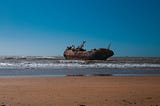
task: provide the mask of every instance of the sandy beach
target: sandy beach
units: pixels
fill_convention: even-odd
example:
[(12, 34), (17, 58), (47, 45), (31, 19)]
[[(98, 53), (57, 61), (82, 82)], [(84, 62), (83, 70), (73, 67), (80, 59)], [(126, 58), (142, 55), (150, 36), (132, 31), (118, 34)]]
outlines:
[(131, 105), (138, 106), (160, 106), (160, 77), (113, 77), (109, 76), (111, 77), (73, 77), (51, 78), (0, 78), (0, 106), (133, 106)]

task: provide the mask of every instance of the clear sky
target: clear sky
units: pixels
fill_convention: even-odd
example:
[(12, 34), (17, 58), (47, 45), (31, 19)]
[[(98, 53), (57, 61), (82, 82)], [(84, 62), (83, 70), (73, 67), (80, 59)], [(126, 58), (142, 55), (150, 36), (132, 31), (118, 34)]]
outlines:
[(89, 50), (93, 48), (107, 47), (110, 42), (112, 43), (111, 49), (115, 50), (115, 56), (156, 56), (160, 57), (160, 0), (0, 0), (0, 55), (4, 56), (8, 55), (43, 56), (54, 56), (63, 55), (63, 52), (68, 45), (79, 45), (83, 40), (87, 41), (85, 48)]

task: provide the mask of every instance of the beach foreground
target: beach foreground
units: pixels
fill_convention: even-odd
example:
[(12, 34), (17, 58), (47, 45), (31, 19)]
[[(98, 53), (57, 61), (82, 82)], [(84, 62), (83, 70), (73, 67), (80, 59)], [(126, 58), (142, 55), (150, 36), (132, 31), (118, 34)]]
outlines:
[(129, 106), (127, 105), (133, 106), (131, 105), (138, 106), (160, 106), (160, 77), (114, 77), (110, 76), (108, 77), (74, 77), (52, 78), (0, 78), (0, 106)]

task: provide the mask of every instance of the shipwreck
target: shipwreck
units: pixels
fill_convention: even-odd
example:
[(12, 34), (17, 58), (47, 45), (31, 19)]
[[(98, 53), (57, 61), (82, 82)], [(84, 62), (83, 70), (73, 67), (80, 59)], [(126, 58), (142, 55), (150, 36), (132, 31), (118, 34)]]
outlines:
[(68, 46), (64, 52), (64, 55), (65, 59), (69, 59), (80, 60), (105, 60), (110, 57), (114, 55), (114, 53), (111, 49), (110, 51), (110, 43), (108, 47), (109, 48), (103, 48), (93, 49), (89, 51), (87, 51), (83, 48), (85, 43), (87, 42), (85, 41), (83, 41), (82, 44), (75, 48), (75, 47), (74, 45), (70, 46)]

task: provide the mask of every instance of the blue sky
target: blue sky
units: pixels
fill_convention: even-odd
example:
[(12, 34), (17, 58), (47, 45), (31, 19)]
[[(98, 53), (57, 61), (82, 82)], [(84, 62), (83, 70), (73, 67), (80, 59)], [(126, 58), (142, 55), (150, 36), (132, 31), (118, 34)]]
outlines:
[(84, 40), (88, 41), (87, 42), (85, 48), (89, 50), (93, 48), (107, 47), (110, 42), (112, 43), (111, 49), (115, 50), (115, 56), (156, 56), (160, 57), (160, 0), (1, 0), (0, 3), (0, 55), (4, 56), (13, 55), (38, 56), (52, 56), (63, 55), (63, 52), (66, 46), (73, 44), (77, 46)]

